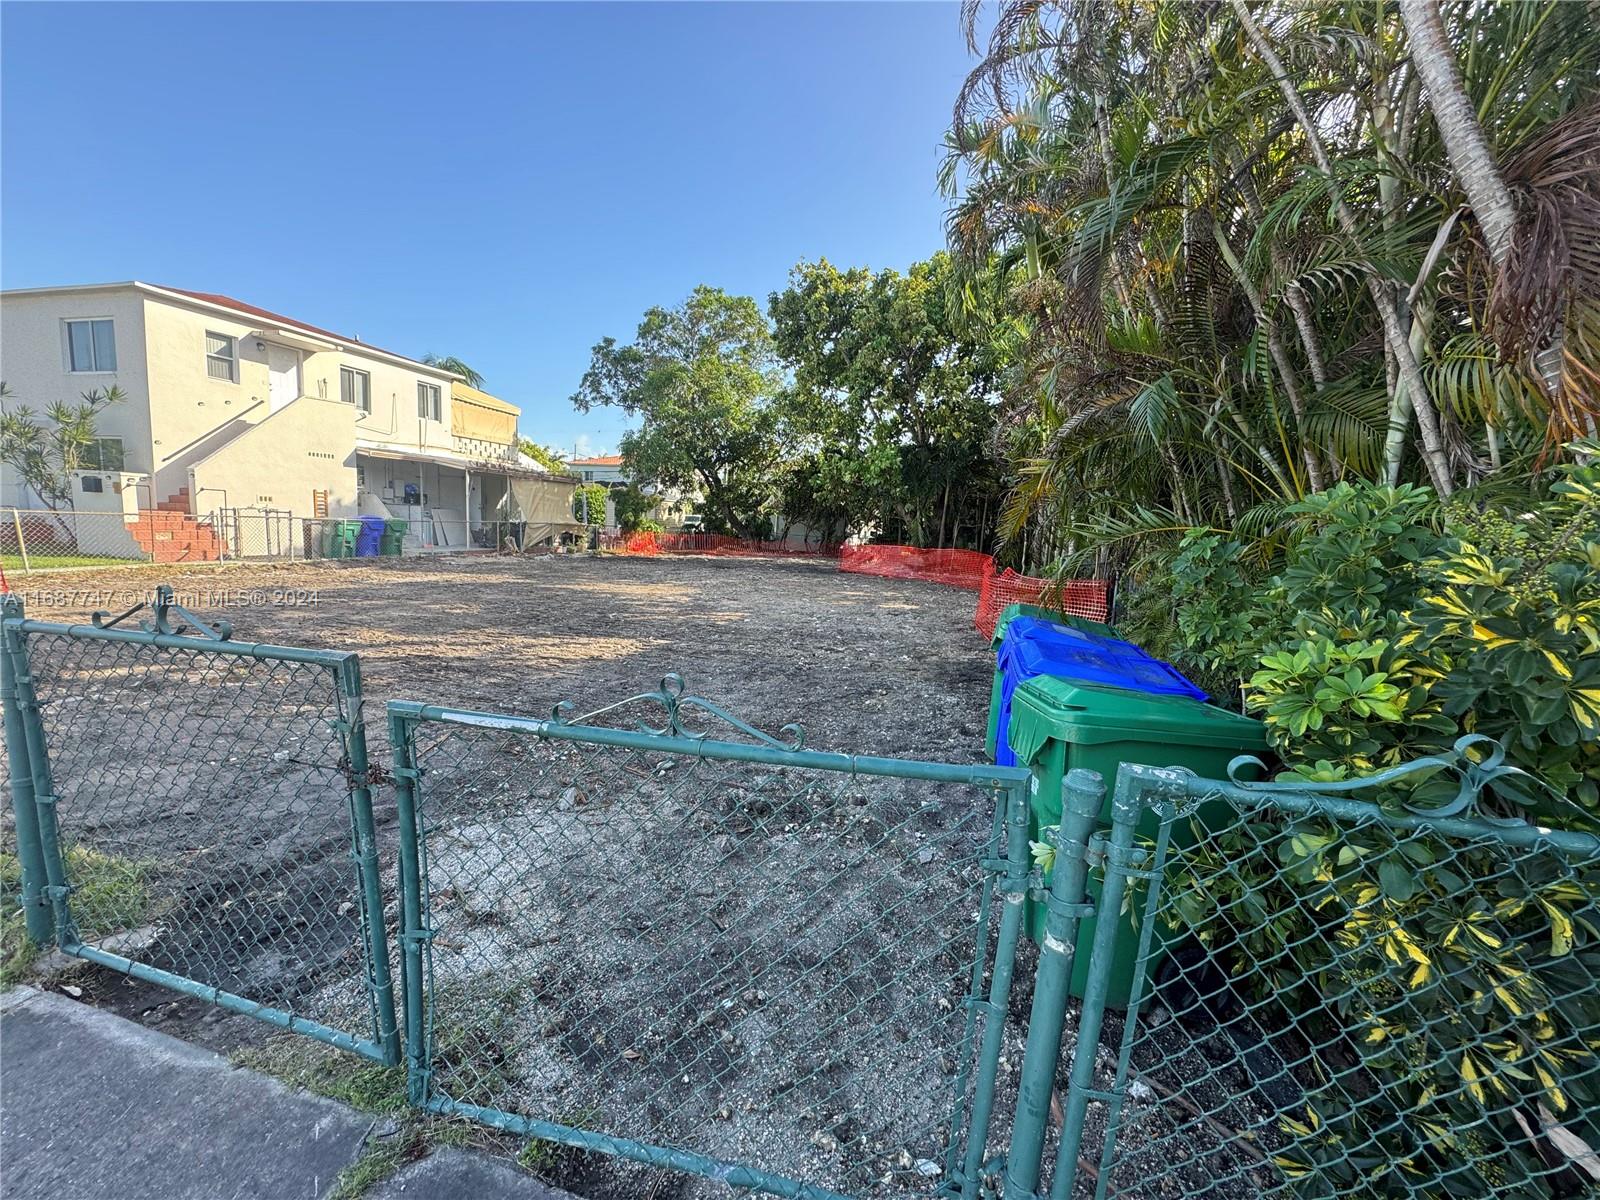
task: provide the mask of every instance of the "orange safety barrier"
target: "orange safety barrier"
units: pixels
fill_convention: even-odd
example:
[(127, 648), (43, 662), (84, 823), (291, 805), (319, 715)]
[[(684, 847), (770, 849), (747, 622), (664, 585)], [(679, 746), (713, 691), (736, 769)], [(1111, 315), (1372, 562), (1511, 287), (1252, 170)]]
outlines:
[(981, 584), (974, 625), (987, 638), (992, 638), (999, 616), (1008, 605), (1015, 603), (1031, 604), (1066, 615), (1078, 616), (1103, 623), (1109, 620), (1110, 588), (1106, 581), (1091, 579), (1067, 580), (1049, 580), (1019, 575), (1008, 569), (1001, 573), (985, 576)]
[(623, 554), (654, 555), (665, 553), (741, 556), (768, 555), (818, 557), (835, 557), (838, 553), (838, 548), (819, 546), (797, 546), (784, 541), (767, 541), (737, 538), (729, 535), (702, 533), (641, 533), (609, 535), (602, 538), (602, 545), (606, 548)]
[(924, 548), (889, 543), (845, 546), (840, 553), (840, 571), (927, 581), (974, 590), (981, 588), (982, 580), (993, 573), (993, 557), (977, 551), (947, 548)]

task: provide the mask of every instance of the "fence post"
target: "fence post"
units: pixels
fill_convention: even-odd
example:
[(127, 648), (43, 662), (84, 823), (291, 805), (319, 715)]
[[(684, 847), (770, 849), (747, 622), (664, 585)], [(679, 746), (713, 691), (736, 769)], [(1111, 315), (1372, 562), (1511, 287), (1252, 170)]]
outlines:
[(365, 731), (359, 657), (353, 652), (345, 657), (336, 671), (343, 712), (342, 727), (351, 784), (350, 799), (353, 820), (354, 852), (360, 875), (369, 966), (369, 993), (375, 1012), (377, 1038), (387, 1065), (397, 1065), (401, 1059), (384, 917), (370, 785), (371, 773)]
[[(1041, 947), (1007, 1165), (1004, 1196), (1007, 1200), (1034, 1200), (1054, 1088), (1079, 919), (1093, 910), (1085, 899), (1088, 870), (1088, 843), (1103, 807), (1106, 786), (1098, 772), (1073, 768), (1064, 781), (1062, 818), (1055, 837), (1056, 857), (1048, 901), (1045, 938)], [(1057, 1176), (1072, 1168), (1057, 1161)], [(1111, 921), (1101, 920), (1102, 928), (1115, 924)]]
[(1112, 802), (1112, 830), (1104, 849), (1104, 872), (1096, 926), (1063, 1117), (1063, 1127), (1050, 1194), (1051, 1200), (1065, 1200), (1070, 1195), (1074, 1172), (1080, 1152), (1089, 1100), (1100, 1095), (1093, 1087), (1097, 1053), (1116, 944), (1122, 932), (1121, 910), (1129, 879), (1135, 874), (1132, 846), (1143, 805), (1143, 789), (1125, 764), (1119, 771)]
[(412, 742), (412, 725), (392, 710), (388, 715), (399, 830), (399, 875), (401, 894), (402, 999), (405, 1017), (405, 1048), (408, 1102), (421, 1107), (427, 1100), (428, 1049), (425, 1044), (425, 1007), (423, 957), (424, 929), (420, 861), (415, 759)]
[(18, 542), (18, 549), (22, 564), (22, 570), (25, 575), (30, 572), (30, 566), (23, 528), (20, 518), (19, 509), (12, 507), (12, 518)]
[[(981, 983), (982, 953), (980, 948), (970, 1005), (983, 1007), (986, 1017), (960, 1178), (962, 1200), (976, 1200), (993, 1107), (998, 1064), (1004, 1041), (1006, 1015), (1014, 971), (1016, 949), (1021, 931), (1030, 865), (1028, 838), (1028, 806), (1026, 784), (1019, 783), (1006, 787), (1004, 803), (1006, 839), (1005, 875), (999, 882), (1005, 905), (998, 930), (989, 997), (983, 1001), (977, 985)], [(946, 1167), (954, 1167), (953, 1150), (957, 1139), (951, 1138), (952, 1156)]]
[[(4, 736), (9, 762), (9, 778), (21, 879), (21, 899), (28, 937), (37, 945), (48, 945), (52, 939), (52, 924), (48, 900), (43, 891), (49, 882), (40, 841), (32, 772), (23, 717), (16, 682), (19, 671), (26, 671), (25, 647), (19, 632), (7, 627), (0, 651), (0, 703), (3, 707)], [(24, 615), (22, 601), (13, 593), (0, 594), (0, 618), (21, 620)]]
[(70, 888), (58, 833), (55, 793), (47, 746), (27, 648), (15, 628), (7, 630), (7, 642), (17, 647), (12, 657), (16, 703), (25, 736), (27, 759), (31, 775), (38, 844), (47, 883), (41, 890), (54, 918), (54, 941), (63, 950), (74, 953), (82, 943), (72, 922), (68, 902)]

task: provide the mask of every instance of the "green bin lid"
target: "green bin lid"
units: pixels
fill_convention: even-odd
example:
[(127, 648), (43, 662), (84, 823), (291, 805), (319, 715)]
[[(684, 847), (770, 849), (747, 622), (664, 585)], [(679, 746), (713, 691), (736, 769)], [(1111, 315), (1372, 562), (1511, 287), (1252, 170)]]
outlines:
[(1267, 749), (1264, 724), (1254, 719), (1184, 696), (1152, 695), (1115, 687), (1090, 685), (1064, 678), (1041, 676), (1024, 681), (1014, 693), (1008, 741), (1020, 762), (1029, 762), (1047, 741), (1058, 740), (1079, 745), (1123, 741), (1140, 741), (1164, 744), (1235, 748), (1242, 753)]

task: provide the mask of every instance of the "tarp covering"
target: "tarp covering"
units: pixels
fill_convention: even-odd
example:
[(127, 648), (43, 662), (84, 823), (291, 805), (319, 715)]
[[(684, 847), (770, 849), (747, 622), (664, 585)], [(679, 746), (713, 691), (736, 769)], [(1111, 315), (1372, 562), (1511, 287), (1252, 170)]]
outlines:
[(577, 527), (579, 523), (573, 518), (572, 503), (577, 481), (563, 481), (510, 477), (509, 482), (508, 509), (505, 519), (524, 522), (530, 525), (548, 524)]
[(457, 382), (451, 384), (451, 431), (454, 436), (508, 445), (515, 443), (519, 409), (497, 398), (461, 383)]

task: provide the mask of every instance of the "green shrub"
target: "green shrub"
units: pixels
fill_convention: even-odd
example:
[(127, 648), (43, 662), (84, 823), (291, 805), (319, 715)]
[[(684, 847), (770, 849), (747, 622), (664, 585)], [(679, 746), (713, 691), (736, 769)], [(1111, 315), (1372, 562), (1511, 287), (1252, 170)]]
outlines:
[[(1244, 821), (1181, 857), (1167, 920), (1207, 945), (1252, 1004), (1280, 1006), (1325, 1055), (1360, 1061), (1363, 1095), (1353, 1104), (1336, 1073), (1279, 1125), (1289, 1147), (1275, 1159), (1288, 1178), (1363, 1193), (1445, 1196), (1546, 1196), (1549, 1166), (1516, 1123), (1518, 1114), (1543, 1112), (1593, 1135), (1584, 1117), (1600, 1106), (1600, 1045), (1587, 1041), (1600, 1026), (1599, 864), (1560, 865), (1552, 854), (1511, 859), (1499, 846), (1310, 818)], [(1594, 829), (1600, 817), (1600, 468), (1568, 465), (1543, 499), (1506, 510), (1462, 500), (1442, 509), (1425, 490), (1339, 485), (1288, 510), (1275, 570), (1252, 573), (1245, 543), (1202, 530), (1187, 535), (1172, 562), (1173, 627), (1184, 655), (1247, 676), (1246, 703), (1262, 720), (1290, 775), (1331, 782), (1447, 750), (1466, 732), (1502, 743), (1507, 761), (1529, 773), (1495, 777), (1482, 806), (1487, 814)], [(1382, 804), (1430, 804), (1454, 796), (1457, 782), (1440, 773), (1380, 794)]]
[[(581, 484), (574, 491), (572, 509), (574, 518), (580, 521), (587, 519), (588, 525), (601, 525), (605, 524), (606, 504), (608, 490), (604, 485), (596, 483)], [(585, 502), (587, 501), (587, 517), (585, 511)]]

